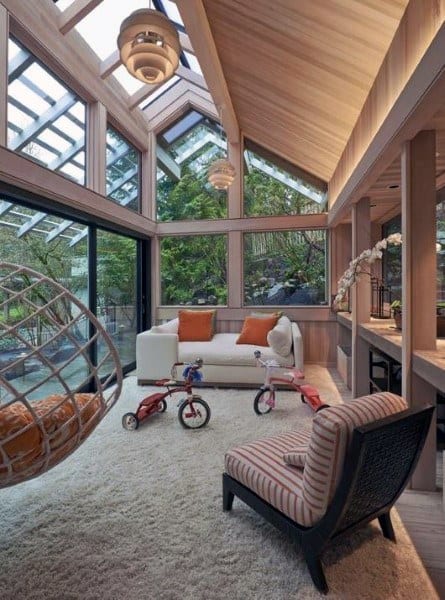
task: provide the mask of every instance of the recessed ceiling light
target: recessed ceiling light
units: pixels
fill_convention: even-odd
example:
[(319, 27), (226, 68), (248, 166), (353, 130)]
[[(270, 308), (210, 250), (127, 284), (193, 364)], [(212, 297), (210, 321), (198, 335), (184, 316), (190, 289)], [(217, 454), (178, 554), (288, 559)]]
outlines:
[(397, 189), (401, 186), (398, 184), (391, 184), (387, 186), (389, 190), (390, 189)]

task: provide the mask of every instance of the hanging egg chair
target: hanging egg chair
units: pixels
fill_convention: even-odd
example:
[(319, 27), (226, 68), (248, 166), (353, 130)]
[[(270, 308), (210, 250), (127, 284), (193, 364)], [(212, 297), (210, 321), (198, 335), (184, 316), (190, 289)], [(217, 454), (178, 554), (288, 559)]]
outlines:
[(84, 441), (117, 400), (122, 388), (122, 371), (118, 354), (110, 337), (101, 323), (75, 295), (48, 277), (26, 267), (0, 261), (0, 488), (10, 486), (40, 475), (67, 457)]

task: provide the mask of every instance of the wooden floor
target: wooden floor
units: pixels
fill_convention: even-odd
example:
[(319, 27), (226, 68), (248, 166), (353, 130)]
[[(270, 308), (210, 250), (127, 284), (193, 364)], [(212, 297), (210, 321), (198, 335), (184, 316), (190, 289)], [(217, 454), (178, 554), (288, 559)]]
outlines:
[(442, 491), (434, 492), (419, 492), (406, 490), (396, 504), (397, 509), (417, 551), (425, 566), (434, 585), (441, 599), (445, 599), (445, 514), (442, 502)]
[[(437, 492), (419, 492), (408, 490), (403, 493), (396, 505), (397, 510), (412, 541), (441, 599), (445, 600), (445, 514), (442, 490), (443, 485), (442, 452), (438, 452), (437, 469)], [(352, 399), (351, 391), (346, 387), (335, 369), (329, 369), (329, 375), (335, 383), (344, 401)], [(429, 600), (423, 598), (418, 600)]]

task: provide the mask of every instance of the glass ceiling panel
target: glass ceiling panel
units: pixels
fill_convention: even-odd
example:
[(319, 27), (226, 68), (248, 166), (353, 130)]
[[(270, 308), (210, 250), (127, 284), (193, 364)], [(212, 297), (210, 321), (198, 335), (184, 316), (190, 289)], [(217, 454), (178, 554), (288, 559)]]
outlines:
[(170, 0), (162, 0), (162, 4), (169, 19), (178, 24), (184, 27), (184, 25), (178, 9), (176, 4)]
[(53, 0), (57, 7), (62, 11), (63, 11), (71, 5), (76, 0)]
[(117, 48), (117, 39), (122, 21), (131, 13), (136, 10), (144, 8), (148, 8), (148, 0), (127, 0), (124, 2), (119, 2), (115, 0), (104, 0), (79, 23), (76, 28), (99, 57), (102, 61), (113, 53)]
[(148, 107), (155, 100), (161, 96), (176, 84), (180, 80), (179, 76), (174, 75), (173, 77), (163, 84), (150, 94), (150, 96), (140, 103), (139, 106), (142, 110)]
[(189, 63), (191, 69), (195, 72), (201, 75), (203, 75), (202, 71), (197, 58), (196, 57), (196, 56), (188, 52), (184, 52), (185, 55)]

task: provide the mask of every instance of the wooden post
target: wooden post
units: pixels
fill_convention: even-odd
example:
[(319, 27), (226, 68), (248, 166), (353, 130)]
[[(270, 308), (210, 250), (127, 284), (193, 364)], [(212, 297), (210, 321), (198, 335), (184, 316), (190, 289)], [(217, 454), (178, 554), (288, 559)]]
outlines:
[(98, 101), (87, 105), (87, 122), (86, 175), (86, 186), (99, 194), (106, 195), (106, 144), (107, 122), (107, 111), (104, 105)]
[(241, 231), (229, 231), (227, 236), (228, 238), (227, 275), (228, 295), (228, 306), (231, 308), (240, 308), (243, 303), (243, 246), (243, 235)]
[[(402, 358), (402, 393), (410, 406), (415, 407), (436, 402), (436, 392), (430, 383), (414, 375), (412, 369), (413, 351), (418, 350), (431, 350), (436, 348), (436, 201), (435, 178), (435, 131), (421, 131), (414, 139), (404, 145), (402, 153), (402, 283), (402, 325), (403, 329)], [(414, 489), (427, 490), (435, 490), (436, 460), (435, 421), (430, 430), (424, 451), (412, 479), (411, 485)]]
[(9, 28), (9, 22), (8, 11), (0, 3), (0, 145), (7, 146), (7, 107), (8, 85), (8, 50)]
[(155, 221), (157, 212), (156, 205), (157, 160), (156, 149), (157, 142), (156, 139), (156, 134), (151, 130), (148, 135), (148, 150), (142, 153), (141, 166), (141, 214)]
[(228, 218), (240, 218), (243, 213), (243, 145), (239, 143), (234, 143), (228, 142), (228, 158), (229, 160), (235, 168), (236, 174), (233, 183), (229, 186), (227, 198), (228, 206)]
[[(369, 393), (369, 346), (358, 334), (359, 324), (370, 321), (371, 291), (369, 276), (362, 275), (351, 288), (352, 318), (352, 394), (355, 398)], [(370, 206), (369, 198), (363, 198), (352, 207), (352, 254), (354, 258), (360, 255), (362, 251), (370, 248), (371, 237)]]

